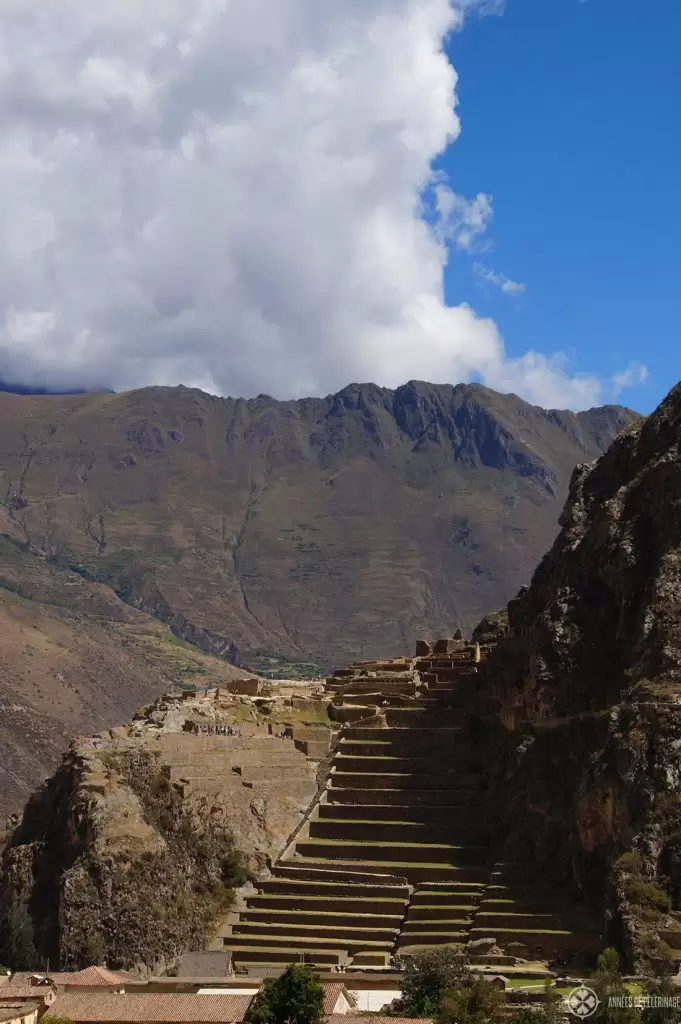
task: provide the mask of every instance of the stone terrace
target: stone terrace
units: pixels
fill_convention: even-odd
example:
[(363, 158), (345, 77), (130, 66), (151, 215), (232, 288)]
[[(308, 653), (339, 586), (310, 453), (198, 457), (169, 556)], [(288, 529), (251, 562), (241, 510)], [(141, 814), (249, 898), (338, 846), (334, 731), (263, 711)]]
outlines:
[(471, 754), (466, 712), (484, 651), (459, 637), (433, 645), (418, 644), (416, 658), (354, 664), (327, 680), (331, 717), (343, 725), (323, 793), (293, 842), (286, 848), (223, 941), (237, 965), (286, 963), (303, 960), (321, 966), (381, 967), (395, 954), (408, 955), (427, 947), (446, 945), (462, 948), (478, 938), (501, 955), (515, 949), (518, 955), (546, 957), (600, 947), (600, 936), (590, 923), (551, 894), (540, 892), (520, 867), (496, 864), (489, 846), (485, 801)]

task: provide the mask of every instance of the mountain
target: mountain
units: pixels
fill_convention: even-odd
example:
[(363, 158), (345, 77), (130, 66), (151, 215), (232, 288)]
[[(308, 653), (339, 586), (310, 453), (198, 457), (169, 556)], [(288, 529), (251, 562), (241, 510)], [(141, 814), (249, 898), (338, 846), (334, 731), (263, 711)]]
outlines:
[(492, 729), (494, 764), (491, 782), (498, 795), (498, 828), (508, 830), (507, 857), (523, 855), (566, 882), (577, 880), (583, 891), (604, 905), (632, 967), (681, 957), (681, 579), (681, 388), (679, 384), (651, 416), (631, 424), (598, 461), (575, 471), (557, 539), (539, 565), (530, 584), (508, 605), (507, 614), (489, 618), (481, 625), (480, 636), (506, 635), (487, 662), (484, 688), (488, 714), (496, 708), (509, 730), (504, 737)]
[(169, 624), (175, 633), (210, 652), (259, 670), (312, 673), (359, 657), (407, 649), (419, 633), (448, 635), (457, 625), (467, 628), (518, 590), (555, 536), (557, 519), (574, 465), (597, 457), (636, 414), (612, 405), (577, 414), (544, 410), (477, 385), (436, 385), (413, 381), (394, 391), (367, 384), (350, 386), (325, 398), (283, 402), (264, 396), (249, 400), (214, 397), (193, 389), (152, 387), (128, 393), (57, 396), (0, 395), (0, 489), (8, 531), (35, 551), (90, 580), (107, 584), (128, 603)]
[(0, 713), (0, 817), (19, 811), (34, 787), (53, 771), (72, 736), (92, 733), (128, 720), (138, 708), (176, 684), (219, 684), (242, 674), (223, 660), (206, 654), (175, 637), (167, 626), (121, 601), (108, 586), (92, 582), (27, 550), (24, 543), (10, 534), (13, 524), (5, 515), (5, 533), (0, 535)]

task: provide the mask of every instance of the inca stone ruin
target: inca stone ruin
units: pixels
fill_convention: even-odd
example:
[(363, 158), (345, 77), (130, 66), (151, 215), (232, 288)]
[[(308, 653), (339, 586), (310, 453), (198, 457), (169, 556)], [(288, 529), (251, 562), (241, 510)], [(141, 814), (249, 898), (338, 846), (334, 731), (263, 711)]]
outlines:
[(378, 968), (427, 947), (450, 945), (467, 951), (473, 962), (510, 971), (517, 962), (557, 960), (599, 952), (603, 943), (597, 924), (559, 892), (546, 889), (530, 864), (500, 862), (495, 852), (494, 830), (486, 809), (484, 781), (477, 769), (468, 711), (487, 649), (464, 641), (459, 633), (453, 640), (417, 644), (416, 657), (353, 664), (325, 681), (331, 719), (339, 728), (333, 735), (331, 759), (316, 798), (289, 842), (256, 883), (237, 919), (226, 924), (219, 935), (236, 968), (256, 970), (264, 966), (303, 961), (325, 968)]

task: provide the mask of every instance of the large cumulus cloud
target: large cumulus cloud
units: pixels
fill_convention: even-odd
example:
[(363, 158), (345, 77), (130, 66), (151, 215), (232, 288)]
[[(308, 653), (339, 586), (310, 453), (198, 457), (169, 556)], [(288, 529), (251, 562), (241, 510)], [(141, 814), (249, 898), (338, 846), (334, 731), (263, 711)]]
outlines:
[[(221, 393), (250, 395), (263, 391), (282, 397), (330, 391), (355, 379), (395, 385), (413, 377), (454, 381), (475, 377), (543, 404), (585, 406), (599, 399), (599, 381), (566, 373), (561, 357), (508, 359), (494, 322), (479, 318), (466, 304), (452, 309), (443, 301), (442, 282), (448, 244), (470, 249), (492, 213), (489, 196), (457, 197), (432, 169), (433, 159), (457, 138), (456, 75), (441, 47), (448, 32), (459, 27), (475, 0), (189, 0), (120, 0), (106, 4), (80, 0), (3, 0), (0, 62), (0, 377), (43, 385), (132, 387), (149, 383), (188, 383)], [(423, 219), (424, 202), (436, 212), (435, 223)]]

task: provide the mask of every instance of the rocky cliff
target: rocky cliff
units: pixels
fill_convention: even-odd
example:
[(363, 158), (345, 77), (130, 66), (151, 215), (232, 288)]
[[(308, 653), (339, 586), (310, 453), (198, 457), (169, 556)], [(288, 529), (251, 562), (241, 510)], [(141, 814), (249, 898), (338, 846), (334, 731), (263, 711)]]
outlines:
[(662, 958), (681, 948), (681, 930), (673, 911), (681, 903), (681, 388), (677, 386), (652, 416), (629, 426), (597, 462), (579, 467), (574, 473), (557, 540), (538, 566), (531, 583), (508, 605), (508, 623), (502, 617), (480, 624), (481, 635), (495, 628), (504, 637), (487, 664), (484, 713), (499, 713), (509, 731), (489, 729), (496, 745), (490, 779), (497, 790), (500, 831), (507, 836), (507, 852), (543, 862), (547, 871), (580, 888), (606, 907), (613, 938), (622, 944), (634, 966)]
[(254, 872), (262, 873), (296, 828), (317, 791), (316, 764), (293, 737), (307, 734), (301, 718), (317, 715), (316, 735), (324, 733), (325, 704), (311, 698), (269, 699), (267, 721), (252, 700), (217, 691), (208, 696), (156, 701), (134, 724), (74, 742), (59, 769), (29, 800), (20, 825), (12, 832), (0, 863), (0, 961), (16, 968), (78, 968), (94, 962), (144, 971), (169, 968), (186, 949), (202, 949), (214, 934), (238, 887)]

